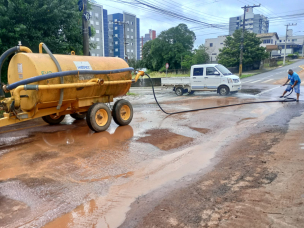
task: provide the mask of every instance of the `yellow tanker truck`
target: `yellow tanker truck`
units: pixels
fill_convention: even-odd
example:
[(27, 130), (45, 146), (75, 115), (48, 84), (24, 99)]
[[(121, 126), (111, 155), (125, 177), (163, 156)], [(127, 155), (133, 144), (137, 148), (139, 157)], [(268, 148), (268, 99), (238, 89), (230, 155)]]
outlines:
[[(132, 82), (136, 82), (145, 73), (140, 71), (133, 80), (131, 73), (134, 69), (129, 67), (127, 63), (122, 59), (114, 57), (106, 57), (78, 56), (73, 53), (70, 55), (53, 55), (44, 43), (39, 44), (39, 53), (33, 53), (29, 48), (22, 46), (17, 46), (10, 49), (3, 53), (0, 58), (0, 79), (1, 77), (1, 70), (3, 63), (9, 56), (14, 55), (9, 64), (7, 75), (9, 83), (0, 90), (1, 95), (0, 107), (4, 112), (4, 117), (0, 119), (0, 127), (40, 117), (46, 122), (52, 125), (60, 123), (67, 114), (76, 119), (86, 119), (88, 126), (94, 131), (98, 132), (107, 130), (113, 117), (114, 121), (119, 125), (128, 125), (131, 121), (133, 117), (133, 109), (131, 103), (122, 99), (115, 102), (111, 111), (109, 102), (113, 102), (113, 98), (125, 95), (128, 91)], [(5, 98), (4, 92), (12, 94), (10, 98)], [(43, 48), (47, 53), (43, 53)]]

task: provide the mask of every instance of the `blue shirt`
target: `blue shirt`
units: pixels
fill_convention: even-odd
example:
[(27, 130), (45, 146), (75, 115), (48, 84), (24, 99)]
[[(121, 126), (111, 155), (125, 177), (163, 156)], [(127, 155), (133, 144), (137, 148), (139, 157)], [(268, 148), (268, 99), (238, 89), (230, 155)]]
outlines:
[(288, 79), (290, 80), (290, 84), (292, 85), (296, 82), (294, 81), (298, 81), (297, 84), (300, 84), (301, 83), (301, 79), (300, 79), (298, 74), (294, 72), (292, 73), (294, 74), (290, 75), (288, 73)]

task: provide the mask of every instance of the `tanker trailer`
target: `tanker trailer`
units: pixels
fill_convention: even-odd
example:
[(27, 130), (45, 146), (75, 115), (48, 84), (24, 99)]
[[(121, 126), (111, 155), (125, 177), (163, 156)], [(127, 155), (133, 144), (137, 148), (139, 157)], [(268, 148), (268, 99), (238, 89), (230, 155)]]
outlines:
[[(7, 50), (0, 58), (0, 79), (2, 65), (6, 58), (14, 54), (9, 64), (7, 75), (8, 79), (8, 84), (3, 86), (0, 92), (0, 108), (4, 111), (3, 116), (0, 120), (0, 127), (29, 120), (40, 117), (47, 123), (52, 125), (60, 123), (64, 118), (68, 114), (75, 119), (86, 119), (88, 126), (94, 131), (98, 132), (107, 130), (113, 117), (114, 121), (120, 126), (127, 125), (132, 121), (133, 115), (133, 108), (129, 101), (122, 99), (115, 102), (111, 111), (109, 103), (113, 102), (113, 98), (125, 95), (128, 91), (132, 82), (136, 82), (140, 76), (144, 76), (144, 72), (140, 71), (133, 80), (131, 73), (134, 69), (130, 67), (122, 58), (113, 57), (78, 56), (72, 53), (71, 55), (53, 55), (44, 43), (39, 44), (39, 53), (33, 53), (28, 47), (18, 46)], [(11, 94), (11, 97), (5, 98), (4, 92)], [(46, 54), (42, 53), (44, 48)]]

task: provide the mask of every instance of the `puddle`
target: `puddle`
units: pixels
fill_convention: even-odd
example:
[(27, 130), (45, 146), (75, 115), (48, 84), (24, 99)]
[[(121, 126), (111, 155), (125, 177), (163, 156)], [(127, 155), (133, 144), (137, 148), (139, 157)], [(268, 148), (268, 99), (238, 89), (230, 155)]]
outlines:
[[(113, 133), (105, 132), (95, 133), (90, 130), (87, 126), (83, 127), (76, 127), (71, 130), (48, 133), (38, 133), (33, 137), (35, 138), (34, 142), (24, 144), (13, 151), (11, 151), (3, 155), (0, 160), (0, 181), (2, 181), (13, 178), (23, 174), (28, 174), (40, 177), (51, 170), (56, 166), (61, 167), (62, 171), (69, 172), (73, 170), (83, 169), (84, 164), (89, 162), (90, 169), (95, 166), (103, 166), (105, 167), (110, 164), (113, 156), (117, 159), (121, 158), (126, 154), (120, 149), (128, 146), (128, 140), (134, 136), (133, 128), (129, 125), (121, 127), (117, 127)], [(103, 157), (102, 164), (98, 164), (96, 158)], [(80, 171), (77, 179), (83, 179)]]
[(254, 117), (250, 117), (248, 118), (244, 118), (237, 122), (237, 124), (239, 124), (244, 121), (255, 119), (258, 119)]
[(159, 149), (167, 151), (173, 149), (183, 146), (192, 142), (193, 138), (188, 137), (176, 134), (171, 132), (167, 129), (152, 129), (147, 131), (144, 133), (149, 135), (150, 136), (143, 137), (137, 140), (138, 142), (147, 143), (151, 144), (159, 148)]
[(260, 93), (264, 90), (258, 89), (241, 89), (240, 93), (247, 93), (245, 94), (255, 95)]

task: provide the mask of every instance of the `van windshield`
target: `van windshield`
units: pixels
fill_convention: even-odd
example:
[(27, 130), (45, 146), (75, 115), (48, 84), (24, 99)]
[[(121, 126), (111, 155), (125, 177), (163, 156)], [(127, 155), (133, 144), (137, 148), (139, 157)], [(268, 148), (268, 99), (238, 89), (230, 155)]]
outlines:
[(214, 66), (224, 75), (232, 75), (232, 74), (227, 68), (222, 65), (219, 64), (219, 65)]

